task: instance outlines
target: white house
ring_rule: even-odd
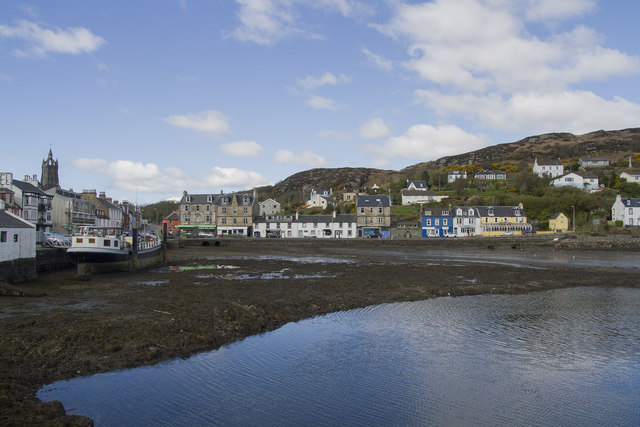
[[[269,198],[264,201],[259,203],[259,215],[261,216],[270,215],[274,215],[281,211],[281,204],[273,199]]]
[[[592,174],[572,172],[565,175],[556,178],[552,180],[552,185],[557,186],[570,186],[582,189],[589,190],[597,189],[599,186],[598,176]]]
[[[406,188],[401,190],[402,201],[402,205],[421,204],[423,203],[438,202],[449,197],[445,195],[436,195],[436,192],[432,191],[414,190]]]
[[[483,169],[474,175],[475,180],[476,179],[483,180],[505,180],[507,175],[503,172],[499,170],[493,170]]]
[[[426,182],[427,181],[418,180],[410,181],[412,180],[407,180],[407,185],[406,189],[413,190],[423,191],[427,191],[428,190],[428,186]]]
[[[254,224],[254,237],[262,238],[267,237],[296,238],[357,238],[356,215],[350,214],[338,214],[334,211],[333,215],[269,215],[259,218]]]
[[[588,157],[586,158],[580,158],[579,160],[579,164],[583,167],[600,167],[609,166],[609,159],[604,157]]]
[[[464,171],[460,171],[456,170],[448,173],[448,181],[449,183],[454,182],[460,179],[467,179],[467,173]]]
[[[544,161],[540,161],[539,163],[537,157],[534,162],[533,173],[541,177],[549,177],[553,178],[564,175],[564,168],[562,163],[560,160]]]
[[[12,173],[2,173],[3,176],[2,181],[11,185],[8,188],[14,192],[14,202],[20,213],[20,217],[30,222],[36,226],[36,238],[39,242],[43,241],[45,232],[51,231],[52,219],[52,202],[53,196],[46,193],[38,187],[37,175],[31,176],[26,175],[24,181],[13,179]]]
[[[636,183],[640,183],[640,171],[627,171],[620,173],[619,177],[621,178],[619,179],[624,179],[628,182],[631,183],[635,182]]]
[[[0,263],[20,259],[35,259],[36,253],[36,229],[35,225],[11,213],[4,210],[4,206],[0,206]]]
[[[482,230],[479,211],[475,207],[467,206],[451,207],[451,213],[453,216],[453,235],[460,237],[465,237],[469,236],[482,235]]]
[[[315,189],[311,191],[310,199],[305,203],[310,207],[319,207],[325,209],[330,205],[336,204],[333,197],[332,189],[326,190],[315,190]]]
[[[616,199],[611,209],[612,211],[612,221],[622,221],[625,227],[640,227],[640,198],[627,198],[623,199],[620,195],[617,195]]]

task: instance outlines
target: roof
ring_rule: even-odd
[[[356,200],[356,207],[391,207],[391,201],[390,196],[384,195],[364,195],[362,196],[358,196]]]
[[[552,220],[553,220],[557,219],[560,215],[564,215],[566,217],[565,213],[559,212],[554,214],[549,218]]]
[[[640,176],[640,171],[624,171],[620,173],[622,174],[623,173],[627,174],[631,176]]]
[[[454,170],[456,171],[452,171],[447,174],[450,175],[466,175],[466,172],[462,171],[462,172],[458,170]]]
[[[277,203],[279,205],[281,204],[275,200],[271,198],[269,198],[259,203],[259,205],[263,205],[267,203]]]
[[[609,161],[609,159],[605,157],[582,157],[578,160],[581,161]]]
[[[571,172],[560,176],[559,176],[553,179],[553,181],[556,181],[560,180],[565,177],[573,175],[582,177],[584,180],[584,178],[591,179],[597,179],[598,177],[597,175],[589,173],[583,172]]]
[[[428,196],[435,196],[437,192],[433,191],[423,190],[411,190],[407,188],[403,188],[405,189],[401,189],[401,194],[404,196],[419,196],[423,197]]]
[[[624,199],[621,199],[621,200],[625,207],[640,207],[640,198],[628,198]]]
[[[337,214],[335,218],[331,215],[299,215],[297,220],[294,222],[303,223],[301,222],[308,223],[349,223],[347,222],[356,223],[356,214]]]
[[[179,213],[176,211],[174,211],[168,215],[163,219],[165,220],[179,220]]]
[[[188,194],[185,196],[183,196],[179,203],[183,204],[187,203],[197,204],[216,203],[219,196],[221,195],[215,194]],[[191,199],[188,203],[186,198],[188,197]],[[209,201],[209,197],[210,199],[212,201]]]
[[[525,210],[519,206],[478,206],[477,209],[481,217],[493,216],[496,217],[508,217],[515,216],[516,212],[520,212],[520,216],[525,216]],[[493,215],[489,215],[489,211],[493,211]]]
[[[418,180],[412,180],[414,181],[407,180],[407,188],[411,186],[412,185],[417,188],[420,189],[427,189],[428,187],[426,181]]]
[[[49,195],[37,187],[30,183],[14,179],[12,182],[14,186],[15,186],[20,189],[23,193],[25,192],[39,194],[37,195],[47,197],[51,197],[53,196]]]
[[[544,160],[546,159],[540,160],[536,159],[537,164],[541,166],[544,165],[544,166],[555,165],[562,165],[562,162],[559,160]]]
[[[422,210],[421,216],[430,216],[434,217],[449,216],[453,216],[453,209],[451,208],[433,207],[435,208],[426,208]]]
[[[35,228],[35,226],[25,221],[18,217],[7,212],[3,210],[0,210],[0,228]]]
[[[489,174],[498,175],[505,175],[505,173],[499,170],[493,170],[483,169],[475,174],[476,176],[479,175],[485,175]]]

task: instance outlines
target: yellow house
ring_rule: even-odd
[[[564,213],[560,212],[553,215],[549,220],[549,227],[550,231],[566,233],[569,228],[569,219]]]
[[[532,230],[531,224],[527,223],[527,218],[522,203],[517,206],[481,206],[477,207],[480,217],[480,221],[482,236],[519,235]]]

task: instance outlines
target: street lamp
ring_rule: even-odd
[[[572,205],[573,213],[573,232],[575,235],[575,206]]]

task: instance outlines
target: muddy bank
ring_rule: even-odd
[[[423,242],[373,242],[341,244],[310,242],[295,244],[275,239],[259,246],[252,241],[223,241],[220,246],[176,245],[169,252],[169,265],[139,272],[104,275],[85,280],[76,279],[71,271],[54,272],[30,283],[7,288],[0,298],[0,425],[66,424],[87,425],[90,419],[66,415],[60,403],[41,403],[33,396],[41,386],[57,380],[149,364],[213,349],[247,336],[272,330],[288,322],[335,311],[388,302],[418,300],[439,296],[453,296],[489,293],[518,293],[574,286],[639,286],[638,270],[585,267],[570,265],[527,266],[486,263],[472,255],[477,250],[495,253],[517,250],[525,254],[545,247],[546,240],[537,245],[507,240],[496,241],[490,250],[487,241],[460,250],[469,260],[419,262],[412,254],[429,249]]]

